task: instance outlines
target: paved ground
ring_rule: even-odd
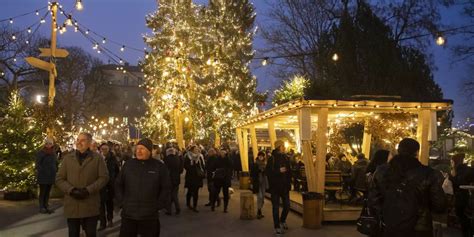
[[[213,212],[209,208],[202,206],[208,201],[207,188],[203,188],[200,193],[199,207],[200,213],[195,213],[183,208],[182,213],[178,216],[170,216],[162,215],[160,219],[162,228],[160,236],[171,237],[191,236],[195,237],[224,236],[274,236],[273,232],[271,216],[271,207],[269,201],[266,201],[264,210],[265,218],[260,220],[239,220],[239,209],[240,207],[238,190],[232,195],[229,207],[229,213],[223,213],[222,207]],[[11,202],[1,200],[0,205],[0,236],[14,237],[33,236],[47,236],[52,237],[67,236],[67,228],[65,219],[62,215],[63,211],[59,200],[53,200],[53,207],[57,208],[56,212],[50,215],[40,214],[37,213],[36,201],[32,201],[12,204]],[[290,229],[284,236],[294,236],[303,237],[307,236],[330,237],[350,237],[363,236],[356,231],[354,223],[325,223],[322,229],[318,230],[310,230],[302,228],[302,218],[298,214],[290,213],[287,222]],[[118,236],[120,220],[116,214],[115,227],[107,229],[99,234],[99,236]],[[457,230],[446,230],[443,236],[461,236]],[[182,188],[180,197],[185,197]],[[180,203],[184,203],[183,198]]]

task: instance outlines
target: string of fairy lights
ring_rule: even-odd
[[[74,28],[74,32],[78,32],[87,40],[92,44],[92,49],[108,58],[112,62],[118,65],[115,69],[133,77],[139,79],[137,75],[128,71],[126,65],[130,64],[123,59],[127,51],[143,53],[145,59],[149,55],[146,47],[142,49],[121,42],[107,37],[103,34],[93,30],[80,22],[73,16],[74,9],[67,13],[62,5],[58,4],[60,15],[64,16],[65,21],[61,24],[57,24],[57,30],[61,35],[67,32],[68,27]],[[52,3],[49,1],[48,6],[11,17],[0,20],[0,23],[8,21],[12,26],[16,19],[34,14],[40,17],[40,12],[47,8],[48,10],[40,19],[29,26],[11,35],[11,40],[15,41],[18,34],[26,31],[33,36],[42,24],[44,24]],[[310,56],[314,55],[318,52],[308,52],[304,53],[253,57],[252,60],[256,61],[260,61],[262,66],[266,66],[272,63],[279,59],[294,58]],[[435,43],[440,46],[445,45],[446,41],[445,36],[451,33],[474,26],[473,24],[442,30],[436,33]],[[433,34],[421,34],[401,39],[402,41],[424,37],[433,36]],[[76,0],[75,9],[80,11],[84,8],[81,0]],[[331,59],[336,62],[340,59],[340,55],[336,52],[332,54]],[[110,49],[105,45],[112,45],[117,47],[116,51]],[[2,70],[0,76],[6,76]],[[201,63],[209,64],[209,60]],[[25,43],[29,44],[29,38]],[[15,57],[14,62],[18,61]],[[219,59],[214,58],[214,61]]]
[[[149,56],[146,47],[142,49],[114,40],[82,24],[76,19],[73,16],[73,11],[67,14],[62,5],[59,5],[60,12],[65,18],[64,24],[58,24],[58,29],[60,34],[63,34],[67,32],[67,27],[69,26],[74,28],[74,32],[79,32],[91,42],[95,51],[100,54],[103,53],[114,62],[120,65],[126,64],[123,58],[113,51],[104,46],[105,44],[109,44],[117,46],[120,53],[123,53],[127,51],[133,51],[143,53],[145,57]],[[468,28],[474,27],[474,24],[467,25],[441,30],[434,34],[429,33],[411,36],[400,39],[400,41],[404,41],[418,38],[431,36],[435,35],[434,40],[436,44],[440,46],[445,45],[446,41],[446,35]],[[279,59],[294,58],[310,56],[317,54],[317,52],[307,52],[305,53],[301,53],[282,55],[263,56],[255,57],[251,60],[261,61],[261,66],[266,66],[275,60]],[[33,14],[39,16],[40,11],[50,7],[51,3],[46,7],[44,7],[11,17],[0,20],[0,23],[8,21],[12,25],[15,21],[15,19]],[[83,4],[81,0],[76,0],[75,9],[78,10],[83,10]],[[340,60],[340,55],[336,52],[331,55],[331,60],[336,61]],[[25,31],[32,32],[31,28],[32,28],[38,23],[36,22],[32,25],[17,33],[20,33]],[[40,23],[45,23],[46,15],[39,19]],[[126,71],[122,66],[117,69],[126,72]],[[15,40],[16,34],[11,35],[13,41]]]

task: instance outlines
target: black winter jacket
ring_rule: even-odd
[[[164,164],[160,161],[151,158],[147,160],[142,160],[132,159],[126,162],[116,179],[115,191],[118,203],[122,208],[122,218],[126,218],[136,220],[151,220],[158,219],[159,215],[158,211],[168,205],[170,201],[170,196],[171,184],[168,170]]]
[[[275,193],[282,194],[288,193],[291,189],[291,171],[290,162],[286,155],[287,154],[282,153],[277,150],[274,150],[271,157],[268,159],[266,168],[265,172],[266,172],[269,183],[269,188],[271,193]],[[286,167],[286,172],[281,174],[280,169],[281,167]]]
[[[225,187],[230,187],[231,185],[232,172],[233,170],[232,163],[228,155],[224,156],[226,157],[216,157],[213,161],[208,164],[208,169],[207,167],[208,173],[208,174],[212,175],[207,177],[209,178],[207,179],[212,178],[213,182],[214,182],[221,185]],[[220,179],[216,178],[213,174],[218,169],[222,169],[225,174],[224,178]]]
[[[367,185],[366,181],[367,179],[366,174],[366,170],[369,163],[370,162],[366,159],[358,159],[354,164],[352,167],[352,177],[351,175],[353,187],[357,190],[366,191],[367,189]]]
[[[181,157],[177,155],[167,155],[163,160],[169,171],[172,186],[179,186],[180,182],[180,177],[183,171],[184,167],[184,163]]]
[[[54,184],[55,182],[56,174],[58,169],[57,168],[57,157],[56,153],[52,152],[47,152],[46,149],[42,149],[37,153],[36,158],[35,166],[37,177],[37,183],[40,184]]]
[[[416,158],[408,157],[403,157],[397,155],[387,164],[382,165],[378,167],[369,186],[369,205],[375,208],[377,215],[383,219],[383,206],[385,195],[389,186],[397,185],[397,177],[403,177],[409,173],[414,176],[414,179],[419,181],[417,184],[417,192],[420,196],[417,198],[419,201],[418,220],[416,226],[409,235],[418,236],[425,236],[426,233],[432,232],[432,212],[440,213],[445,211],[446,205],[446,198],[442,187],[443,177],[441,173],[421,164]],[[397,233],[389,233],[385,232],[383,236],[404,236]],[[399,173],[395,172],[397,169],[402,171]],[[394,167],[398,167],[396,170]]]
[[[465,207],[468,205],[469,199],[469,194],[468,190],[463,189],[459,189],[461,185],[470,185],[473,181],[474,183],[474,169],[471,168],[464,164],[462,164],[455,167],[456,175],[457,176],[451,176],[450,174],[449,178],[452,182],[455,199],[455,206],[458,207]]]

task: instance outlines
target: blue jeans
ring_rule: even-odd
[[[289,212],[290,205],[289,192],[284,192],[286,193],[273,193],[271,194],[272,208],[273,216],[274,228],[280,228],[280,223],[285,223],[286,221],[287,216]],[[280,198],[282,202],[282,207],[283,209],[280,216],[279,217]]]

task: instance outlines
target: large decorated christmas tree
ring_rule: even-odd
[[[147,103],[149,107],[147,115],[142,124],[145,131],[156,138],[165,139],[176,138],[180,135],[177,128],[181,127],[185,132],[185,138],[203,139],[213,137],[218,143],[220,137],[227,138],[232,136],[232,127],[240,120],[246,117],[254,105],[255,99],[256,79],[250,73],[249,64],[254,55],[252,45],[255,15],[253,7],[247,0],[211,0],[207,7],[197,6],[187,0],[168,0],[161,1],[157,12],[147,17],[148,25],[154,32],[152,36],[146,37],[146,42],[152,50],[144,62],[143,67],[146,77],[146,84],[149,97]]]
[[[26,191],[31,190],[34,186],[35,174],[34,170],[35,154],[41,145],[42,139],[42,132],[36,121],[31,117],[32,111],[27,108],[16,90],[10,94],[9,105],[2,108],[2,116],[0,124],[0,189],[5,189],[9,191]]]

